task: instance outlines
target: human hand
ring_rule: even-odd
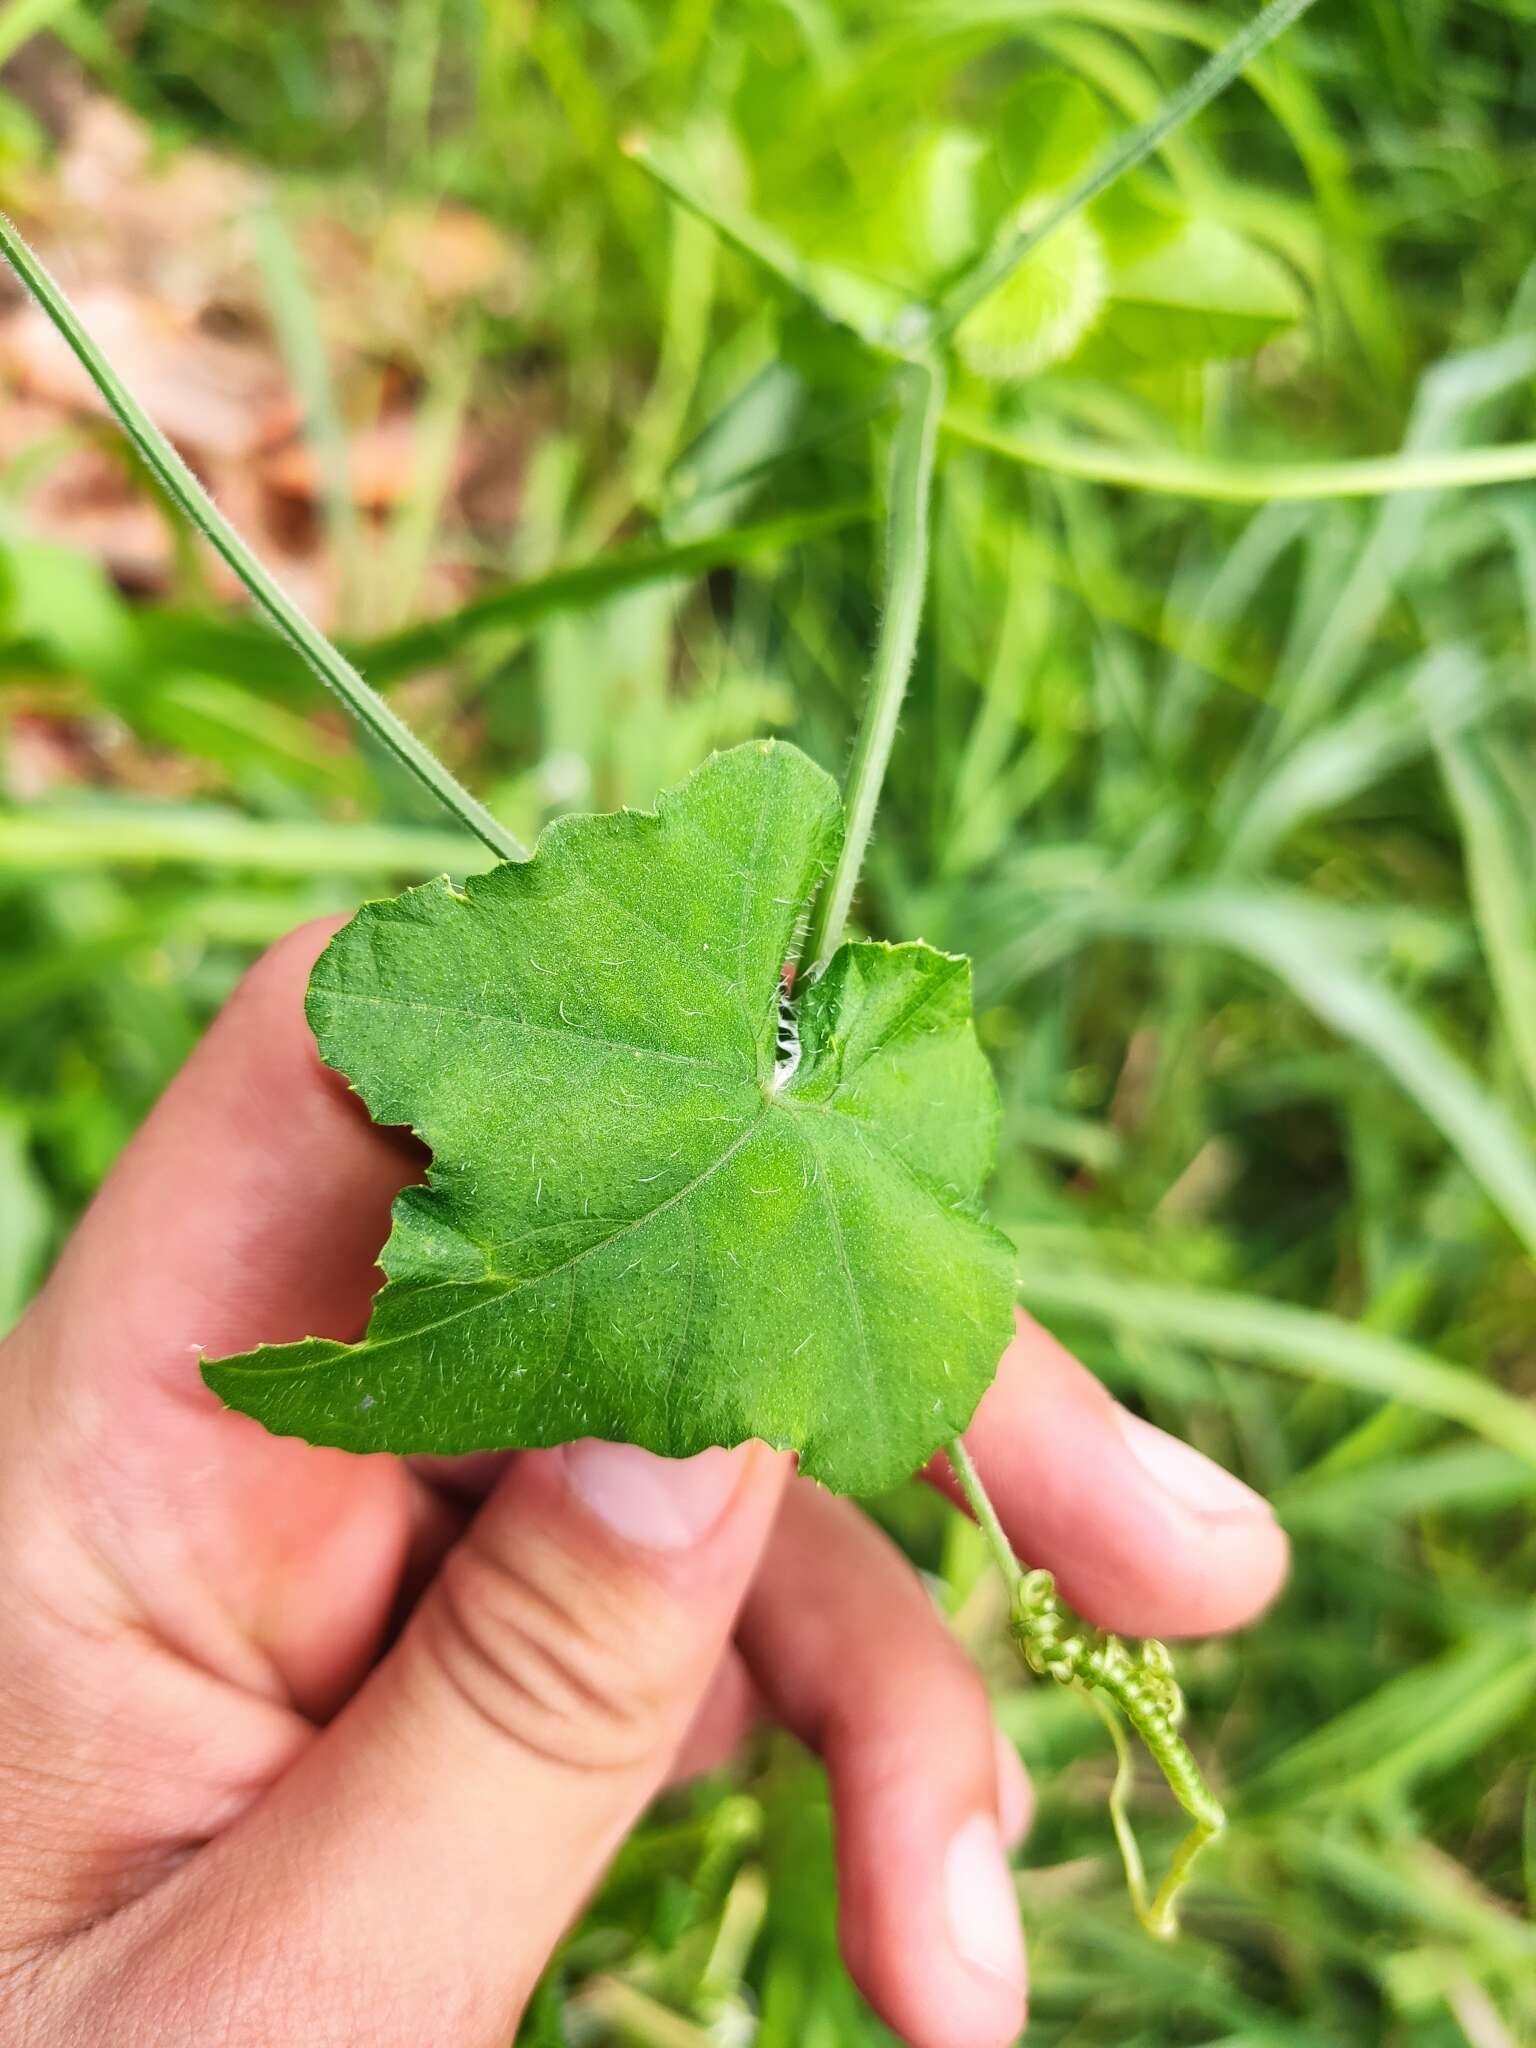
[[[668,1775],[716,1761],[762,1702],[826,1756],[837,1817],[844,1946],[861,1986],[916,2048],[1000,2048],[1022,2025],[1024,1959],[1001,1839],[1023,1831],[1028,1788],[994,1732],[984,1691],[904,1562],[855,1508],[789,1476],[788,1462],[755,1445],[679,1465],[603,1444],[442,1467],[310,1448],[221,1410],[199,1380],[198,1354],[362,1328],[394,1192],[421,1171],[414,1147],[378,1128],[316,1058],[301,1014],[304,979],[329,927],[288,939],[259,964],[123,1158],[2,1358],[0,1430],[0,2037],[44,2048],[108,2039],[118,2048],[502,2048],[548,1955],[623,1834]],[[1284,1542],[1263,1504],[1215,1466],[1124,1412],[1041,1331],[1024,1322],[968,1439],[1023,1556],[1056,1570],[1066,1596],[1093,1620],[1131,1632],[1190,1633],[1235,1625],[1267,1601],[1284,1571]]]

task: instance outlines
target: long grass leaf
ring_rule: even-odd
[[[50,1233],[51,1213],[47,1190],[32,1160],[27,1122],[20,1114],[0,1102],[0,1338],[7,1334],[26,1307],[39,1276]]]
[[[1222,1357],[1251,1362],[1411,1406],[1457,1423],[1536,1468],[1536,1409],[1491,1383],[1408,1344],[1324,1313],[1249,1295],[1125,1279],[1119,1273],[1084,1263],[1073,1267],[1057,1256],[1031,1257],[1029,1231],[1015,1232],[1021,1244],[1019,1279],[1021,1299],[1045,1316],[1057,1312],[1209,1349]]]
[[[1394,991],[1364,970],[1349,946],[1350,915],[1275,892],[1212,886],[1145,900],[1098,893],[1062,903],[1047,930],[1027,935],[1001,964],[1033,970],[1045,960],[1061,957],[1091,936],[1109,934],[1152,940],[1185,940],[1220,946],[1251,958],[1279,977],[1314,1014],[1371,1053],[1444,1136],[1529,1249],[1536,1252],[1536,1161],[1513,1127],[1505,1110],[1438,1040]]]
[[[1509,778],[1498,770],[1497,756],[1479,734],[1458,732],[1448,717],[1439,716],[1433,733],[1443,775],[1461,828],[1474,915],[1510,1045],[1522,1073],[1530,1105],[1536,1109],[1536,904],[1532,895],[1532,876],[1536,869],[1536,832],[1518,805]]]
[[[1235,905],[1214,930],[1224,929],[1226,942],[1268,965],[1323,1020],[1370,1051],[1440,1130],[1531,1252],[1536,1252],[1536,1161],[1513,1127],[1506,1111],[1467,1069],[1447,1051],[1398,995],[1349,961],[1318,946],[1315,934],[1293,923]]]
[[[1536,1651],[1507,1635],[1478,1635],[1430,1664],[1407,1670],[1284,1752],[1245,1788],[1248,1798],[1257,1802],[1378,1801],[1400,1797],[1425,1776],[1446,1771],[1484,1745],[1536,1699]]]
[[[104,866],[147,868],[184,864],[299,877],[318,872],[425,877],[444,872],[460,876],[491,865],[473,842],[456,833],[419,828],[249,818],[212,808],[104,804],[46,806],[0,813],[0,878],[88,871]]]
[[[663,545],[648,543],[613,549],[590,560],[485,595],[452,612],[352,649],[355,659],[378,680],[386,683],[457,655],[481,635],[533,625],[557,613],[591,606],[622,593],[662,582],[689,577],[795,547],[868,520],[870,506],[862,499],[804,510]]]
[[[1416,1450],[1411,1456],[1375,1461],[1358,1469],[1302,1476],[1272,1496],[1288,1529],[1346,1527],[1385,1518],[1417,1518],[1455,1508],[1486,1514],[1506,1508],[1528,1506],[1533,1496],[1533,1478],[1527,1463],[1506,1450],[1482,1442],[1454,1444],[1441,1451]]]
[[[873,325],[836,303],[840,284],[848,291],[857,290],[857,282],[809,262],[778,232],[741,208],[725,203],[700,188],[700,183],[669,146],[653,137],[636,135],[626,139],[623,152],[676,202],[703,221],[765,274],[833,325],[863,345],[883,353],[887,352]]]
[[[1301,654],[1297,666],[1277,679],[1277,715],[1255,767],[1254,780],[1309,727],[1324,717],[1351,685],[1383,613],[1418,554],[1430,519],[1439,501],[1433,488],[1391,496],[1375,512],[1370,533],[1322,620],[1316,638]],[[1404,442],[1403,457],[1412,462],[1453,454],[1478,409],[1513,392],[1536,372],[1536,334],[1525,332],[1439,362],[1422,377]]]
[[[1451,744],[1459,730],[1488,709],[1490,694],[1485,665],[1464,647],[1449,646],[1436,649],[1409,674],[1308,733],[1233,818],[1226,856],[1232,863],[1257,868],[1299,823],[1325,809],[1336,807],[1432,747],[1431,725]]]
[[[277,204],[270,203],[252,212],[252,240],[279,349],[302,410],[305,436],[316,457],[321,477],[327,534],[336,554],[339,590],[335,612],[344,621],[352,619],[361,557],[361,532],[353,486],[349,448],[316,299],[299,249]]]

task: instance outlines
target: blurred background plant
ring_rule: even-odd
[[[1103,1814],[1111,1761],[1079,1702],[1019,1684],[974,1534],[916,1493],[877,1504],[997,1680],[1000,1716],[1036,1771],[1042,1811],[1019,1878],[1034,1952],[1034,2040],[1067,2045],[1371,2043],[1513,2048],[1536,2037],[1536,1153],[1536,284],[1528,226],[1536,167],[1536,49],[1528,0],[1390,8],[1335,0],[963,320],[939,467],[931,608],[859,913],[866,927],[973,950],[1008,1117],[994,1210],[1019,1241],[1024,1298],[1127,1398],[1269,1490],[1298,1543],[1295,1583],[1261,1628],[1184,1656],[1194,1731],[1236,1820],[1170,1949],[1135,1928]],[[879,382],[836,324],[882,322],[1045,209],[1114,138],[1148,117],[1235,22],[1185,0],[611,0],[581,9],[511,0],[10,0],[0,7],[0,189],[150,407],[267,559],[520,836],[565,808],[645,802],[715,745],[777,729],[840,768],[860,702],[879,584]],[[0,314],[0,1325],[18,1314],[64,1230],[257,946],[304,918],[486,855],[366,749],[159,505],[39,317],[12,292]],[[527,2040],[824,2048],[882,2040],[837,1963],[827,1821],[816,1773],[768,1739],[731,1776],[673,1800],[629,1846],[529,2015]],[[619,147],[637,129],[717,219],[672,204]],[[1177,1827],[1148,1780],[1153,1853]]]

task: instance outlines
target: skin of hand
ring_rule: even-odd
[[[422,1171],[414,1146],[372,1126],[341,1080],[320,1066],[301,1013],[306,974],[333,924],[296,932],[258,963],[116,1167],[0,1362],[0,2039],[49,2048],[106,2040],[123,2048],[505,2048],[543,1965],[629,1827],[669,1777],[715,1763],[764,1707],[825,1757],[836,1815],[844,1951],[865,1994],[913,2048],[1003,2048],[1024,2025],[1025,1960],[1005,1848],[1028,1824],[1028,1782],[993,1726],[985,1691],[908,1566],[857,1509],[812,1487],[761,1445],[675,1463],[604,1443],[441,1466],[311,1448],[222,1410],[199,1380],[198,1357],[314,1333],[353,1339],[365,1324],[392,1196]],[[1056,1570],[1065,1596],[1090,1619],[1127,1632],[1175,1635],[1231,1628],[1261,1610],[1284,1577],[1286,1544],[1264,1503],[1204,1457],[1123,1410],[1039,1328],[1023,1320],[967,1439],[1022,1556]]]

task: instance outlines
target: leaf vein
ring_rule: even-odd
[[[742,1078],[740,1070],[706,1058],[612,1038],[567,1024],[549,1025],[503,1011],[477,1009],[466,1005],[374,994],[332,986],[321,991],[327,999],[380,1007],[414,1010],[436,1015],[503,1024],[515,1029],[558,1038],[575,1038],[608,1048],[668,1062],[706,1068],[738,1080]]]
[[[498,1293],[453,1311],[428,1324],[420,1325],[383,1337],[367,1336],[358,1348],[376,1354],[432,1337],[449,1325],[479,1313],[527,1287],[543,1283],[573,1271],[582,1262],[645,1227],[708,1182],[739,1152],[764,1125],[773,1105],[766,1104],[750,1125],[702,1172],[655,1207],[630,1220],[608,1236],[595,1241],[558,1264],[517,1280],[494,1274],[478,1286],[502,1283]],[[392,1284],[408,1290],[410,1282],[401,1281]]]

